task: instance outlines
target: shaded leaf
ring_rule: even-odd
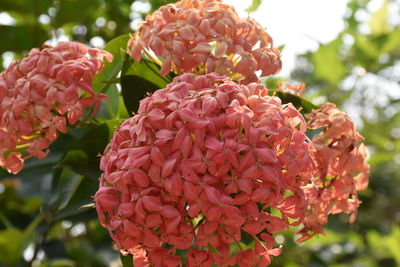
[[[282,101],[282,103],[286,104],[287,103],[291,103],[298,109],[302,109],[299,111],[303,114],[306,114],[310,113],[313,109],[317,109],[319,107],[305,99],[301,97],[287,93],[279,91],[272,91],[270,90],[269,94],[278,96]]]
[[[123,267],[134,267],[133,263],[133,259],[131,254],[129,254],[125,256],[124,257],[121,253],[120,256],[120,257],[122,264]]]
[[[6,25],[0,25],[0,35],[2,40],[0,48],[0,53],[7,51],[11,51],[20,52],[27,51],[48,39],[48,35],[46,31],[41,28],[36,28],[35,32],[27,27],[18,25],[14,26]]]
[[[58,163],[57,167],[66,167],[81,175],[96,179],[100,176],[101,172],[99,168],[100,161],[99,154],[103,152],[114,131],[114,127],[118,125],[118,120],[111,120],[92,129],[85,134],[78,140],[73,143],[71,147],[66,153],[62,160]]]
[[[160,67],[156,64],[152,62],[147,59],[143,59],[139,62],[135,62],[127,56],[127,58],[124,62],[123,68],[121,76],[121,80],[122,94],[125,106],[129,114],[138,110],[140,100],[141,100],[145,97],[147,93],[151,93],[159,89],[164,88],[172,81],[172,75],[169,75],[163,78],[160,74]]]

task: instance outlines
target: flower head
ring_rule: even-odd
[[[246,266],[267,266],[271,257],[280,254],[280,249],[274,248],[274,239],[272,235],[302,222],[307,203],[302,187],[311,182],[313,167],[311,155],[312,144],[305,135],[306,125],[302,115],[290,104],[283,105],[278,97],[269,96],[264,85],[255,83],[240,85],[223,76],[212,73],[201,76],[186,74],[176,77],[172,83],[141,101],[138,114],[122,123],[104,152],[101,162],[102,175],[99,189],[95,197],[96,207],[101,224],[108,229],[118,248],[130,252],[146,266],[180,266],[182,260],[175,254],[176,250],[187,250],[188,266],[208,266],[212,263]],[[256,245],[254,249],[245,250],[240,243],[243,233],[253,238]],[[240,252],[232,256],[231,246],[237,246]]]
[[[232,6],[225,4],[220,0],[198,0],[192,1],[182,0],[176,3],[166,5],[161,7],[151,15],[147,16],[146,21],[142,23],[128,44],[128,51],[136,61],[140,60],[144,51],[147,55],[155,55],[161,58],[162,63],[161,74],[166,76],[170,71],[180,74],[187,72],[193,72],[200,74],[215,72],[232,77],[244,83],[259,81],[255,71],[261,71],[263,76],[277,73],[281,68],[280,54],[279,50],[273,47],[272,39],[261,25],[249,18],[241,19]]]
[[[92,48],[88,49],[83,44],[72,42],[63,42],[54,47],[44,46],[40,49],[32,49],[28,55],[21,60],[13,62],[4,72],[0,73],[0,165],[16,175],[23,167],[25,159],[31,157],[43,158],[47,155],[49,145],[56,140],[59,133],[67,132],[66,126],[74,124],[82,117],[85,108],[93,106],[93,114],[98,110],[100,102],[106,99],[105,95],[96,93],[92,87],[92,80],[94,75],[103,69],[103,56],[111,62],[112,56],[108,52]]]
[[[331,103],[326,103],[320,108],[307,115],[308,124],[311,129],[323,128],[322,132],[314,137],[312,140],[316,150],[314,155],[317,166],[314,184],[308,185],[305,189],[306,195],[309,200],[310,204],[305,217],[304,226],[299,232],[302,236],[299,240],[305,240],[317,233],[323,233],[323,225],[327,223],[329,214],[345,213],[350,214],[350,222],[354,221],[357,213],[357,209],[360,204],[357,195],[357,191],[365,189],[368,185],[369,167],[366,161],[367,154],[365,145],[361,143],[364,139],[356,130],[355,124],[347,114],[337,109],[335,105]]]

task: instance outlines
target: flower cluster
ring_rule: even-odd
[[[236,265],[243,266],[267,266],[272,256],[278,256],[281,248],[274,248],[274,239],[272,235],[302,222],[308,205],[305,193],[302,188],[311,183],[315,166],[312,159],[312,144],[305,134],[307,126],[303,117],[291,104],[282,104],[280,99],[269,95],[264,85],[255,83],[241,85],[215,73],[199,76],[187,73],[177,77],[165,89],[161,89],[141,101],[138,114],[124,122],[115,133],[102,158],[100,167],[104,172],[100,179],[100,187],[95,196],[96,207],[101,224],[108,229],[118,248],[133,254],[135,266],[182,266],[181,259],[178,255],[180,250],[187,250],[187,266],[209,266],[216,263],[220,266]],[[241,240],[245,235],[254,241],[254,248],[244,249]]]
[[[128,43],[128,52],[137,62],[142,58],[142,51],[157,61],[152,55],[160,56],[162,63],[161,74],[166,76],[170,71],[180,74],[188,72],[193,72],[197,74],[202,74],[214,72],[231,77],[244,83],[259,81],[255,71],[260,71],[262,76],[278,73],[281,68],[280,51],[273,47],[272,39],[265,31],[263,27],[250,18],[240,19],[233,7],[225,4],[220,0],[182,0],[176,3],[163,6],[147,17],[145,22],[143,22]]]
[[[299,232],[302,236],[300,240],[305,240],[313,236],[314,234],[323,233],[323,226],[327,223],[329,214],[345,213],[350,214],[350,222],[354,221],[356,217],[358,207],[360,203],[357,197],[357,191],[365,189],[368,184],[369,166],[366,162],[366,147],[360,142],[364,139],[356,130],[354,122],[346,113],[342,112],[332,103],[326,103],[320,108],[305,116],[307,117],[309,128],[314,129],[323,128],[322,132],[315,136],[312,141],[315,147],[315,159],[317,166],[314,184],[306,187],[305,191],[310,204],[305,216],[304,222],[304,226]]]
[[[92,87],[93,76],[103,69],[103,57],[110,61],[112,57],[108,52],[94,48],[88,49],[82,44],[71,42],[63,42],[54,47],[45,46],[40,49],[32,49],[27,57],[21,60],[13,62],[0,76],[0,166],[15,174],[19,172],[23,167],[25,159],[31,157],[43,158],[47,155],[49,145],[56,140],[59,132],[65,133],[67,124],[73,125],[83,116],[84,108],[94,106],[93,113],[98,111],[100,102],[106,99],[106,95],[95,93]]]

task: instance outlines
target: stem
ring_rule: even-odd
[[[0,219],[4,225],[5,225],[7,229],[13,228],[14,227],[11,222],[3,213],[3,212],[0,211]]]
[[[235,238],[235,237],[224,228],[223,228],[226,234],[233,239],[236,245],[237,245],[241,252],[242,252],[244,251],[242,246],[241,245]]]

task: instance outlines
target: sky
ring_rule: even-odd
[[[337,35],[345,26],[343,20],[346,10],[347,0],[262,0],[262,4],[255,12],[248,14],[245,10],[250,4],[251,0],[225,0],[224,2],[234,6],[242,18],[248,15],[264,26],[273,39],[275,46],[285,45],[282,55],[283,68],[280,74],[287,77],[295,65],[295,56],[309,50],[315,50],[318,46],[318,42],[326,43],[334,39]]]

